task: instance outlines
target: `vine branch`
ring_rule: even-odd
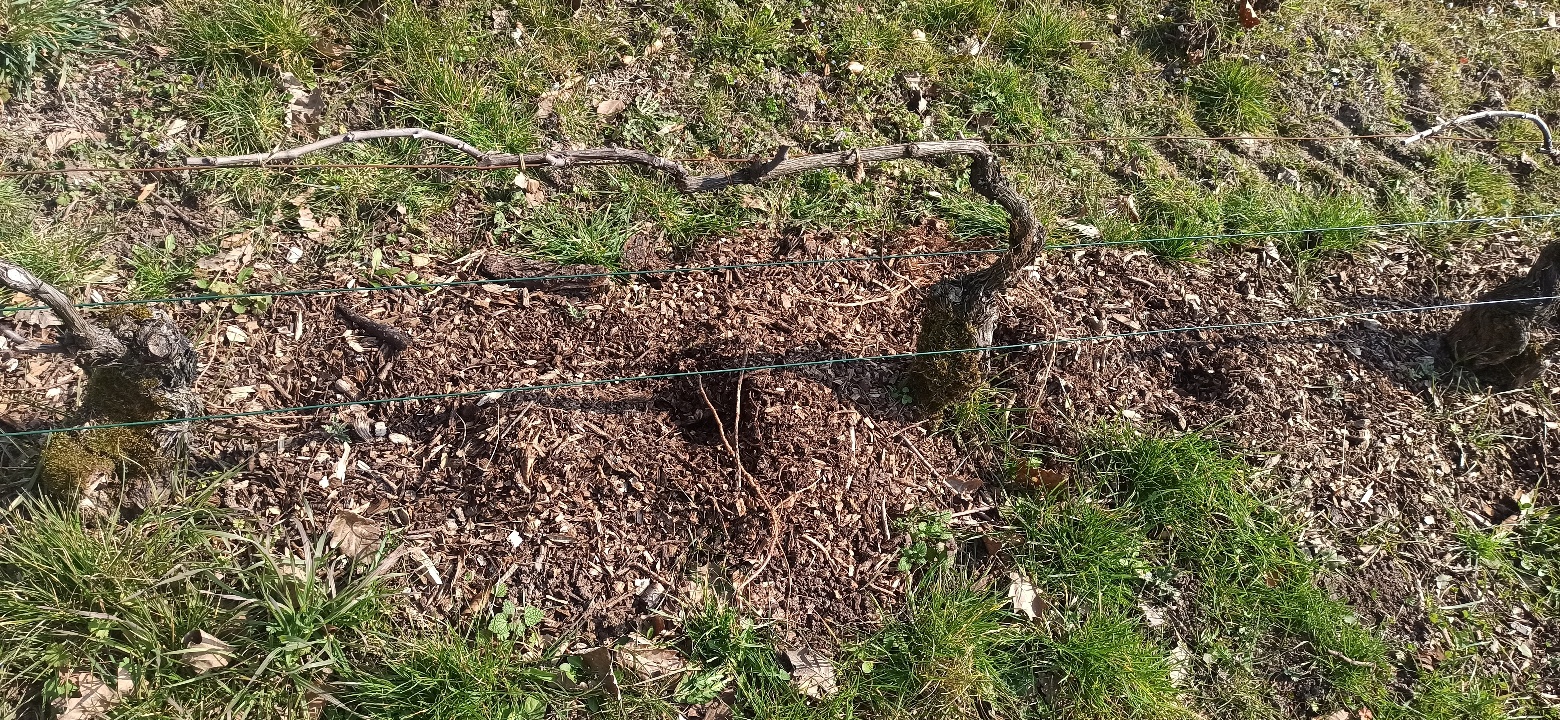
[[[1448,129],[1485,118],[1507,118],[1531,121],[1537,126],[1543,137],[1542,151],[1552,157],[1560,157],[1554,145],[1550,128],[1540,116],[1526,112],[1502,110],[1486,110],[1465,115],[1443,122],[1404,139],[1402,145],[1410,145]]]
[[[68,296],[57,288],[17,265],[0,259],[0,285],[13,291],[36,299],[49,308],[61,321],[70,342],[90,357],[105,359],[119,358],[127,352],[126,345],[105,329],[88,321]]]

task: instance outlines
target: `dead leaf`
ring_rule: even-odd
[[[1061,472],[1036,466],[1033,462],[1025,460],[1018,465],[1015,474],[1015,484],[1022,489],[1041,490],[1048,493],[1056,490],[1066,484],[1066,476]]]
[[[579,656],[584,665],[596,676],[601,686],[609,691],[612,696],[616,698],[621,697],[621,692],[616,680],[611,648],[603,646],[591,649]]]
[[[331,536],[331,546],[338,549],[349,557],[356,558],[377,548],[383,535],[383,526],[363,516],[349,510],[339,510],[327,529]]]
[[[1338,709],[1328,714],[1320,716],[1316,716],[1313,720],[1349,720],[1350,713],[1345,709]]]
[[[317,37],[312,44],[313,50],[320,56],[332,60],[339,60],[347,56],[352,50],[351,46],[339,44],[327,38]]]
[[[1236,8],[1240,23],[1243,27],[1248,29],[1256,27],[1260,22],[1253,4],[1252,0],[1237,0],[1236,4]]]
[[[851,61],[847,67],[848,71],[852,74],[858,74],[862,72],[866,69],[864,65],[857,61]]]
[[[1140,609],[1145,617],[1145,623],[1148,627],[1153,628],[1164,626],[1167,622],[1164,610],[1145,604],[1140,604]]]
[[[298,222],[300,227],[311,240],[321,240],[330,236],[339,229],[341,224],[339,218],[333,215],[325,217],[322,221],[317,219],[308,207],[300,207],[298,214]]]
[[[83,140],[98,141],[104,140],[106,136],[102,132],[91,131],[80,128],[68,128],[47,135],[45,139],[45,146],[51,154],[60,152],[75,143]]]
[[[157,189],[158,185],[155,183],[149,183],[142,186],[136,198],[136,203],[143,203]]]
[[[117,674],[114,687],[110,687],[92,673],[84,671],[63,671],[60,675],[60,681],[75,688],[71,696],[56,700],[53,704],[58,720],[94,720],[105,717],[108,711],[122,699],[124,695],[134,689],[134,682],[123,668]]]
[[[627,109],[627,103],[620,99],[614,98],[610,98],[599,103],[596,109],[599,116],[605,117],[609,117]]]
[[[821,700],[832,696],[838,691],[834,667],[829,656],[810,648],[785,651],[785,656],[792,668],[792,680],[798,691],[815,700]]]
[[[1122,196],[1120,202],[1123,211],[1132,222],[1141,222],[1141,216],[1136,205],[1135,197],[1130,196]]]
[[[248,338],[247,332],[241,328],[235,325],[228,325],[225,331],[225,337],[231,343],[239,344],[247,342]]]
[[[617,665],[632,673],[641,680],[655,680],[682,673],[687,667],[687,663],[675,650],[647,645],[633,645],[620,648],[615,653]]]
[[[198,628],[184,636],[187,652],[182,657],[183,661],[198,673],[203,673],[227,666],[232,660],[232,646]]]
[[[289,96],[284,117],[284,125],[289,128],[303,129],[313,135],[325,107],[323,91],[317,88],[310,92],[297,77],[290,73],[283,72],[279,81],[282,88]]]
[[[1374,712],[1368,707],[1362,707],[1357,712],[1358,720],[1374,720]]]
[[[1009,573],[1010,583],[1008,594],[1015,612],[1022,614],[1032,621],[1041,618],[1050,605],[1047,601],[1043,599],[1030,581],[1022,573],[1016,572]]]
[[[1058,219],[1058,225],[1071,230],[1085,237],[1092,239],[1096,239],[1100,238],[1102,233],[1099,228],[1093,225],[1085,224],[1068,219]]]

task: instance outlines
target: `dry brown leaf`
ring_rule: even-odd
[[[155,183],[149,183],[142,186],[136,198],[136,203],[143,203],[157,189],[158,185]]]
[[[349,510],[339,510],[327,529],[331,537],[331,546],[349,557],[356,558],[377,548],[383,535],[383,526],[363,516]]]
[[[1015,612],[1022,614],[1032,621],[1041,618],[1050,607],[1049,603],[1039,595],[1038,591],[1028,579],[1020,572],[1009,573],[1010,583],[1008,595]]]
[[[641,680],[653,680],[675,675],[684,671],[687,666],[686,662],[675,650],[647,645],[635,645],[619,648],[616,653],[616,661],[619,666],[635,675]]]
[[[60,152],[75,143],[83,140],[100,141],[104,140],[106,136],[102,132],[91,131],[80,128],[69,128],[51,133],[45,137],[45,146],[51,154]]]
[[[617,683],[614,671],[614,663],[612,657],[612,648],[603,646],[591,649],[579,656],[584,665],[596,676],[601,687],[605,689],[614,697],[621,697],[621,691]]]
[[[1345,709],[1338,709],[1325,715],[1313,717],[1313,720],[1349,720],[1351,714]]]
[[[596,108],[598,115],[604,117],[608,117],[619,113],[627,108],[627,103],[620,99],[614,98],[602,101]]]
[[[1028,461],[1018,464],[1015,473],[1015,484],[1022,489],[1041,490],[1047,492],[1054,491],[1066,484],[1066,475],[1058,471],[1039,467]]]
[[[183,661],[198,673],[203,673],[227,666],[231,661],[233,650],[232,646],[202,630],[193,630],[183,638],[188,652],[182,656]]]
[[[1357,712],[1358,720],[1374,720],[1374,712],[1368,707],[1362,707]]]
[[[71,696],[56,700],[53,704],[58,720],[94,720],[105,717],[108,711],[122,699],[124,695],[134,689],[133,681],[124,669],[120,669],[115,679],[115,686],[111,687],[89,671],[63,671],[60,675],[60,681],[75,688]]]
[[[1240,23],[1243,27],[1248,29],[1256,27],[1260,22],[1253,4],[1252,0],[1237,0],[1236,4],[1236,8]]]
[[[811,698],[821,700],[833,695],[838,691],[834,667],[830,658],[826,655],[811,648],[785,651],[785,655],[792,668],[792,680],[798,691]]]
[[[313,134],[325,108],[323,93],[318,87],[312,91],[308,90],[297,77],[290,73],[283,72],[280,79],[281,88],[287,93],[289,98],[285,110],[284,125],[289,128],[303,129]]]

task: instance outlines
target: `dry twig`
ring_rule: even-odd
[[[1406,138],[1402,140],[1403,145],[1410,145],[1448,129],[1474,121],[1487,118],[1510,118],[1531,121],[1537,126],[1543,136],[1543,144],[1541,151],[1553,157],[1558,156],[1549,126],[1540,116],[1526,112],[1499,110],[1486,110],[1461,116],[1441,123]]]

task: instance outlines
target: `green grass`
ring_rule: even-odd
[[[116,5],[96,0],[10,0],[0,4],[0,102],[26,89],[35,75],[40,72],[58,69],[70,55],[98,51],[104,46],[103,35],[113,28],[108,19]]]
[[[1350,228],[1377,223],[1377,215],[1360,197],[1331,195],[1327,196],[1291,195],[1284,207],[1285,217],[1284,224],[1289,229],[1310,231],[1302,233],[1287,234],[1275,237],[1275,244],[1289,255],[1302,261],[1311,261],[1324,256],[1356,253],[1363,249],[1368,241],[1367,230],[1331,228]]]
[[[1016,624],[1003,595],[978,587],[956,571],[931,574],[907,596],[904,610],[852,653],[864,659],[858,689],[864,706],[882,717],[980,717],[980,708],[988,708],[996,716],[1017,716],[1034,689],[1035,671],[1031,655],[1034,632]]]
[[[1208,614],[1238,626],[1278,632],[1304,639],[1335,688],[1345,697],[1378,698],[1383,692],[1386,645],[1354,615],[1346,603],[1331,597],[1316,584],[1319,568],[1296,544],[1297,530],[1275,509],[1257,502],[1245,487],[1245,467],[1224,455],[1215,444],[1194,435],[1159,437],[1119,428],[1099,435],[1085,453],[1081,465],[1101,483],[1122,489],[1151,535],[1165,536],[1164,549],[1170,562],[1200,574]]]
[[[216,609],[190,579],[181,577],[190,562],[200,560],[212,539],[201,530],[202,514],[196,510],[149,516],[123,524],[85,524],[75,513],[42,503],[27,503],[0,516],[0,684],[40,691],[59,669],[84,669],[111,678],[119,667],[129,667],[138,678],[179,673],[180,639],[190,630],[222,624]]]
[[[967,241],[981,239],[1005,242],[1009,227],[1008,215],[1000,206],[980,198],[974,198],[962,194],[945,196],[938,201],[938,213],[950,221],[951,231],[956,238]]]
[[[1011,34],[1004,44],[1004,51],[1007,56],[1025,67],[1041,70],[1065,58],[1072,50],[1072,43],[1079,38],[1082,31],[1079,22],[1068,12],[1058,7],[1036,7],[1023,12],[1011,23]]]
[[[172,235],[168,235],[158,249],[147,246],[137,246],[131,249],[129,260],[133,276],[131,291],[136,297],[145,298],[168,297],[193,278],[193,267],[179,251]]]
[[[788,62],[793,35],[790,28],[790,20],[771,4],[746,4],[728,0],[697,0],[690,14],[693,51],[697,56],[716,63],[731,73],[756,73],[766,68]]]
[[[533,649],[520,644],[474,640],[452,635],[427,638],[383,638],[383,651],[387,657],[367,667],[353,668],[340,684],[340,698],[352,711],[373,718],[426,718],[430,720],[486,720],[493,717],[508,720],[540,720],[552,712],[562,715],[575,707],[581,693],[561,690],[575,669],[567,665],[549,667],[538,661]]]
[[[274,79],[255,75],[245,71],[217,70],[208,76],[201,87],[192,94],[193,115],[204,125],[203,141],[214,145],[206,151],[211,154],[240,154],[272,150],[286,136],[285,119],[287,99]]]
[[[1274,110],[1272,106],[1273,78],[1267,71],[1256,65],[1240,60],[1216,60],[1204,64],[1193,72],[1188,88],[1199,121],[1211,131],[1224,134],[1253,133],[1270,129],[1274,120]]]
[[[914,0],[907,9],[908,19],[916,28],[945,39],[957,39],[963,36],[980,35],[974,39],[983,40],[986,32],[1000,16],[1002,12],[1001,6],[993,0]]]
[[[266,713],[301,716],[310,696],[323,686],[330,674],[348,669],[347,655],[362,631],[385,618],[380,572],[370,564],[352,564],[324,551],[324,538],[304,546],[302,558],[223,531],[228,523],[202,493],[131,519],[83,516],[39,501],[20,501],[0,517],[0,684],[25,690],[22,707],[44,705],[63,689],[53,680],[62,670],[85,670],[110,679],[122,669],[136,682],[137,692],[125,700],[122,712],[129,717],[163,717],[175,710],[191,716]],[[187,633],[201,629],[234,647],[230,665],[200,675],[185,663]]]
[[[1162,649],[1144,639],[1136,623],[1110,612],[1089,614],[1079,626],[1068,631],[1061,639],[1043,644],[1042,665],[1056,683],[1061,700],[1056,705],[1062,717],[1097,720],[1120,718],[1156,719],[1195,717],[1178,703],[1178,689],[1170,681],[1171,662]]]
[[[635,230],[635,225],[626,208],[610,206],[594,210],[572,209],[549,204],[535,209],[520,222],[511,225],[503,214],[497,219],[500,232],[512,229],[516,244],[538,258],[564,264],[589,264],[615,268],[620,261],[624,245]]]
[[[56,223],[39,226],[33,222],[41,211],[36,203],[12,181],[0,179],[0,257],[23,267],[47,282],[68,289],[79,285],[103,264],[97,253],[98,244],[89,233],[69,225]]]
[[[1394,704],[1385,705],[1377,716],[1387,720],[1500,720],[1508,717],[1503,700],[1488,688],[1486,681],[1437,671],[1420,678],[1413,687],[1411,697],[1405,706]]]
[[[329,39],[338,15],[334,6],[319,0],[243,0],[215,5],[178,0],[171,7],[173,18],[171,43],[181,59],[204,68],[236,70],[250,69],[271,72],[289,72],[306,82],[316,78],[315,65],[320,53],[316,49],[321,42]]]
[[[1019,495],[1003,508],[1004,520],[1016,530],[1009,546],[1014,561],[1038,587],[1046,589],[1070,607],[1078,605],[1097,611],[1121,612],[1133,608],[1141,583],[1138,575],[1146,569],[1147,537],[1127,511],[1107,507],[1085,499],[1074,499],[1055,503]]]
[[[790,673],[781,665],[777,651],[779,639],[773,625],[759,622],[711,596],[682,617],[689,658],[698,669],[684,678],[675,691],[681,701],[704,700],[729,688],[736,693],[737,709],[747,717],[790,717],[818,712],[825,717],[848,717],[853,698],[849,689],[826,702],[825,708],[814,711],[792,686]]]

